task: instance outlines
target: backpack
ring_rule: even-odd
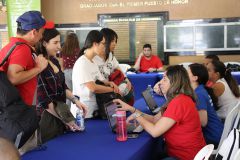
[[[240,71],[240,65],[238,64],[234,64],[228,63],[226,68],[232,70],[230,71],[236,72]]]
[[[228,137],[223,141],[223,142],[216,156],[215,160],[232,160],[234,157],[236,153],[240,148],[240,130],[239,130],[235,128],[229,133]]]
[[[34,106],[29,106],[24,103],[18,91],[14,85],[9,81],[7,76],[5,72],[4,71],[0,71],[0,137],[3,137],[8,139],[14,143],[15,142],[16,147],[20,148],[33,134],[38,127],[38,119],[35,108]],[[27,44],[20,42],[16,42],[10,49],[7,54],[4,58],[0,65],[0,67],[5,63],[12,52],[16,47],[16,46],[24,44],[27,45]]]
[[[95,117],[103,119],[107,119],[107,117],[104,106],[105,104],[113,100],[114,99],[122,99],[121,95],[114,92],[109,92],[107,93],[95,93],[96,97],[96,101],[98,106],[98,110],[93,114],[94,116]],[[97,79],[95,83],[99,85],[105,85],[102,81],[98,80]]]

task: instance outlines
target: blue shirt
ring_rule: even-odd
[[[199,85],[195,90],[195,92],[197,96],[197,109],[200,110],[206,110],[207,112],[208,119],[207,126],[203,127],[202,129],[204,136],[205,139],[207,143],[211,143],[218,144],[221,138],[222,133],[223,129],[223,125],[220,119],[217,115],[213,105],[212,100],[208,94],[207,90],[204,87],[204,85]]]

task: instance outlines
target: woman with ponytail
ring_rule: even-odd
[[[219,108],[217,111],[218,116],[223,119],[225,119],[227,115],[234,107],[238,102],[240,99],[240,94],[237,82],[236,81],[232,76],[231,74],[231,70],[227,69],[226,68],[223,62],[214,60],[210,63],[207,66],[209,76],[209,80],[215,83],[214,84],[212,87],[215,95],[217,98],[218,96],[218,104]]]
[[[223,129],[223,125],[219,117],[218,117],[214,108],[217,106],[217,99],[214,94],[212,88],[206,87],[206,84],[209,78],[207,69],[204,65],[196,63],[192,63],[194,64],[190,64],[188,69],[188,73],[190,80],[191,85],[195,92],[197,96],[196,106],[197,106],[198,111],[203,132],[205,140],[207,144],[213,144],[217,148],[218,145],[221,138],[222,133]]]

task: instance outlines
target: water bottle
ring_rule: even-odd
[[[127,139],[127,130],[126,125],[127,127],[126,122],[126,111],[116,111],[117,125],[116,131],[117,135],[117,141],[126,141]]]
[[[79,127],[82,132],[85,128],[84,121],[83,113],[83,110],[79,109],[77,109],[76,116],[76,123]]]
[[[154,96],[153,91],[153,87],[152,89],[151,85],[148,85],[147,89],[152,97]]]

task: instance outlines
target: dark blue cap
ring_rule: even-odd
[[[46,23],[46,22],[44,18],[40,12],[38,11],[29,11],[27,12],[26,12],[20,16],[18,18],[16,21],[18,24],[18,28],[23,29],[21,30],[26,30],[39,29],[43,27]]]

